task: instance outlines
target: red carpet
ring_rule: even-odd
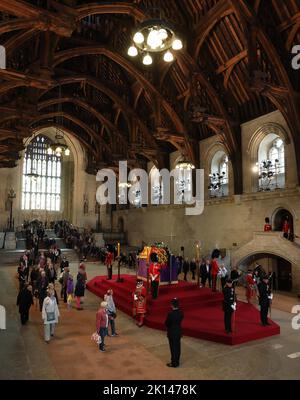
[[[260,324],[260,318],[259,311],[253,306],[242,302],[238,302],[236,314],[235,331],[232,335],[227,335],[224,329],[222,305],[222,301],[223,297],[221,293],[217,293],[213,294],[210,289],[203,288],[201,289],[196,285],[180,281],[178,285],[172,285],[160,286],[159,291],[159,296],[157,300],[148,299],[147,308],[148,312],[144,322],[146,326],[157,329],[165,330],[164,322],[167,314],[170,310],[170,300],[175,297],[179,297],[181,308],[184,312],[183,331],[184,335],[211,341],[232,345],[243,343],[253,340],[259,339],[274,335],[280,334],[280,326],[270,320],[271,326],[263,327]],[[114,298],[117,308],[131,316],[132,314],[132,293],[134,289],[136,280],[134,275],[122,275],[124,283],[116,283],[117,276],[113,276],[113,280],[107,281],[106,277],[100,276],[94,278],[88,282],[87,287],[91,292],[102,298],[108,289],[112,288],[114,292]]]

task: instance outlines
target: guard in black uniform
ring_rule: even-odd
[[[231,327],[232,314],[236,309],[236,298],[235,291],[233,287],[233,283],[231,279],[228,279],[225,286],[223,291],[224,299],[223,304],[224,316],[224,320],[226,333],[232,333],[232,325]]]
[[[272,325],[268,322],[268,312],[270,305],[273,296],[270,289],[268,276],[264,275],[261,282],[258,284],[259,298],[261,321],[262,326]]]
[[[171,354],[171,363],[166,364],[169,367],[173,367],[175,368],[179,366],[181,349],[181,342],[180,344],[182,333],[181,329],[181,325],[183,318],[183,312],[179,308],[179,301],[176,297],[171,301],[172,307],[172,311],[168,315],[165,324],[167,328],[167,337],[168,337]]]

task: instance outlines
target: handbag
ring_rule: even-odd
[[[47,318],[47,320],[48,322],[56,320],[55,319],[55,312],[46,312]]]

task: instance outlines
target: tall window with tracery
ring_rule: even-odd
[[[37,210],[60,211],[61,207],[61,159],[54,154],[50,155],[46,152],[51,142],[47,137],[39,135],[33,139],[27,147],[25,153],[23,168],[22,195],[22,199],[21,208],[24,210]]]

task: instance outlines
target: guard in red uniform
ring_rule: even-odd
[[[106,267],[107,265],[107,279],[110,280],[112,279],[112,269],[113,257],[113,253],[109,252],[106,254],[105,263]]]
[[[152,262],[149,267],[149,275],[151,282],[151,287],[152,299],[156,299],[158,295],[158,291],[160,279],[160,264],[156,262]]]
[[[287,215],[284,221],[282,229],[283,233],[283,236],[287,239],[289,239],[290,235],[290,227],[289,218]]]
[[[143,285],[143,281],[141,280],[137,280],[137,282],[135,290],[133,293],[133,317],[136,318],[137,322],[136,323],[139,327],[143,326],[144,317],[146,312],[146,297],[147,293],[146,289]]]
[[[251,300],[253,297],[255,293],[255,280],[253,279],[253,275],[251,270],[248,270],[248,274],[246,276],[246,296],[248,304],[251,304]]]
[[[272,226],[270,224],[270,220],[267,216],[265,219],[264,232],[271,231],[272,231]]]
[[[212,292],[216,292],[217,277],[219,272],[219,265],[217,259],[218,259],[220,255],[220,251],[216,249],[215,249],[212,254],[211,268],[212,284]]]

